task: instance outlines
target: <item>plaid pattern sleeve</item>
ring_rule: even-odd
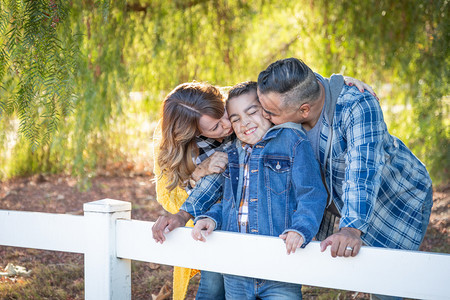
[[[245,152],[244,163],[244,173],[243,171],[244,177],[242,191],[242,198],[240,204],[238,216],[239,224],[239,229],[241,233],[248,233],[248,211],[249,189],[248,190],[249,183],[249,166],[248,161],[251,155],[252,151],[252,147],[246,144],[243,148]]]
[[[367,99],[361,99],[344,112],[345,116],[343,120],[345,135],[339,135],[333,143],[333,147],[336,143],[342,144],[344,138],[347,145],[347,150],[343,160],[337,160],[336,163],[345,163],[345,165],[332,166],[334,170],[344,171],[344,173],[337,172],[337,175],[342,178],[342,189],[343,193],[342,198],[346,199],[341,211],[341,216],[340,227],[351,227],[359,229],[363,232],[367,232],[367,225],[377,197],[381,181],[381,173],[385,158],[383,150],[384,135],[387,131],[383,118],[382,112],[378,104]]]
[[[422,234],[422,211],[427,194],[431,188],[431,180],[425,167],[399,139],[389,134],[378,101],[366,91],[363,95],[355,88],[344,86],[337,103],[334,117],[331,167],[332,171],[327,167],[326,174],[328,186],[332,180],[332,193],[334,202],[341,215],[339,227],[352,227],[363,231],[362,239],[369,246],[409,249],[416,249],[420,245]],[[323,159],[325,145],[329,130],[329,125],[325,124],[321,134],[320,151]]]
[[[223,190],[224,178],[222,174],[213,174],[204,177],[198,182],[196,186],[192,191],[189,196],[183,204],[180,209],[185,211],[192,215],[194,218],[204,213],[215,203],[222,198]]]

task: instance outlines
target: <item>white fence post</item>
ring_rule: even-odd
[[[128,259],[118,259],[116,253],[116,219],[131,219],[131,203],[127,202],[110,199],[104,199],[102,200],[86,203],[83,205],[86,222],[86,250],[84,259],[85,263],[85,299],[101,300],[106,299],[118,299],[122,300],[131,299],[131,261]]]

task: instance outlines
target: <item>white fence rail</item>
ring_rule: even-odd
[[[209,236],[206,243],[194,241],[191,237],[189,228],[179,228],[168,235],[165,244],[155,243],[151,236],[151,229],[153,222],[130,220],[131,203],[107,199],[84,204],[85,216],[77,216],[30,212],[0,211],[0,245],[82,253],[85,253],[85,299],[131,299],[131,277],[130,260],[136,260],[194,268],[231,274],[332,288],[422,299],[450,299],[450,254],[442,254],[363,247],[356,258],[332,258],[329,250],[321,254],[318,242],[313,242],[304,249],[299,249],[295,254],[287,255],[283,241],[278,238],[253,235],[244,235],[225,232],[216,232]]]

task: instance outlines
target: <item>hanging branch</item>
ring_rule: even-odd
[[[72,109],[73,103],[74,75],[77,65],[77,57],[79,52],[75,36],[71,33],[68,18],[70,1],[52,0],[33,0],[23,1],[5,0],[1,2],[0,25],[1,43],[0,60],[0,73],[1,87],[3,91],[9,90],[9,97],[2,97],[0,104],[0,115],[4,113],[9,115],[16,114],[19,119],[19,133],[26,137],[34,150],[42,144],[48,143],[52,135],[58,128],[59,121]]]

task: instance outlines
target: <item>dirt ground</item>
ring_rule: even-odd
[[[38,175],[26,178],[19,178],[0,183],[0,209],[8,210],[33,211],[55,213],[82,214],[83,203],[108,198],[132,202],[132,219],[152,221],[165,212],[155,199],[155,189],[150,174],[135,176],[129,174],[120,176],[99,176],[91,180],[92,186],[86,191],[80,191],[77,185],[77,180],[68,176],[58,175]],[[77,254],[0,246],[0,273],[9,262],[32,270],[31,277],[0,278],[0,298],[5,299],[83,299],[83,255]],[[434,204],[428,231],[421,250],[433,252],[450,253],[449,232],[450,226],[450,185],[434,190]],[[153,299],[164,286],[171,288],[172,267],[133,261],[132,268],[132,299]],[[309,287],[303,287],[304,299],[369,299],[367,294]],[[187,299],[194,299],[199,278],[195,277],[191,282]],[[34,284],[34,290],[29,289]]]

